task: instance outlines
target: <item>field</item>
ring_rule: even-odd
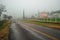
[[[7,21],[2,24],[4,25],[0,25],[0,40],[8,40],[8,35],[9,31],[10,21]]]
[[[56,23],[52,22],[53,23],[49,22],[40,21],[32,20],[23,20],[22,22],[30,23],[39,25],[51,28],[55,28],[60,29],[60,23]]]

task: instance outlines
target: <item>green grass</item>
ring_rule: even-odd
[[[22,22],[28,23],[37,24],[38,25],[47,27],[51,28],[55,28],[60,29],[60,25],[58,24],[47,22],[40,21],[28,20],[23,20]]]
[[[47,18],[43,19],[38,19],[38,20],[42,20],[43,21],[44,20],[45,22],[49,21],[47,22],[60,22],[60,18],[55,18],[57,19],[53,18]]]
[[[47,24],[44,22],[35,21],[27,20],[23,20],[23,22],[31,23],[36,24]]]

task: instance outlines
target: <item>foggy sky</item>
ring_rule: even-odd
[[[7,12],[3,12],[9,15],[11,15],[15,18],[19,18],[18,17],[22,18],[23,12],[24,9],[25,13],[26,17],[30,17],[32,15],[38,14],[38,11],[42,12],[43,11],[49,11],[50,12],[51,11],[60,10],[60,0],[0,0],[0,3],[4,4],[6,7]]]

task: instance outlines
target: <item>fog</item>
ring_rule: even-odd
[[[24,10],[26,18],[27,17],[31,17],[33,15],[38,14],[38,10],[40,12],[46,11],[49,12],[57,10],[60,10],[60,0],[0,0],[0,5],[1,3],[5,5],[6,7],[7,12],[3,12],[9,15],[11,15],[15,18],[22,18],[23,14],[23,10]]]

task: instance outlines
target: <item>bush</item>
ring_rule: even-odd
[[[2,20],[1,22],[0,20],[0,26],[2,26],[5,22],[6,24],[6,20]]]

